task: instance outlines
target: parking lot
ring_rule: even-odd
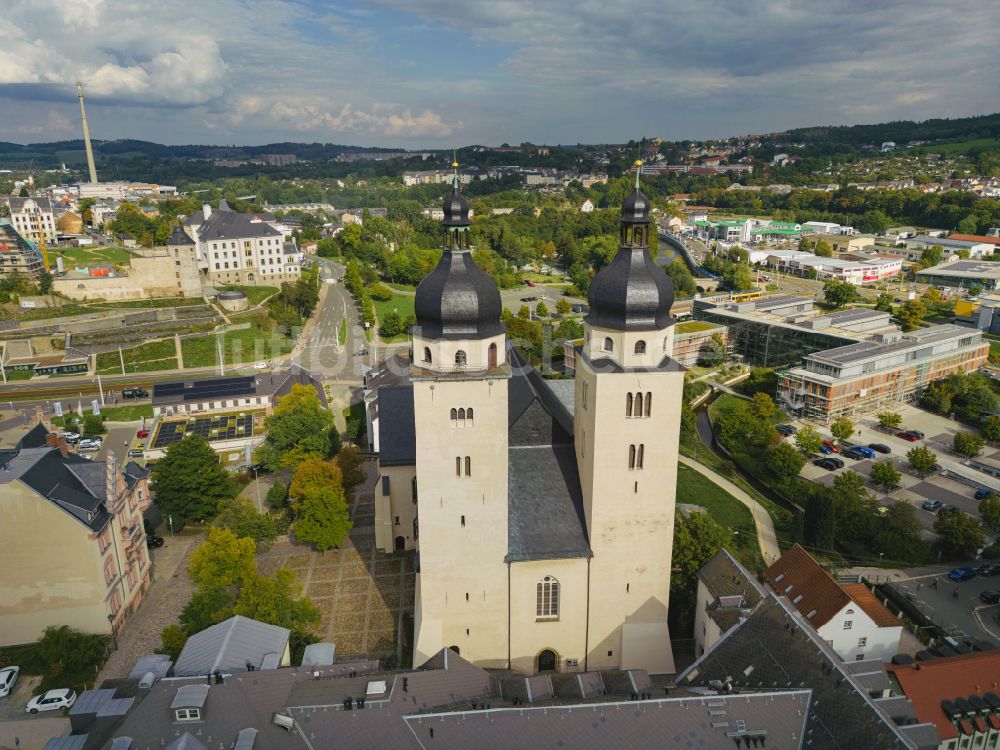
[[[961,582],[952,581],[944,574],[933,574],[890,584],[893,588],[914,603],[927,618],[957,639],[968,638],[1000,643],[1000,623],[996,620],[1000,605],[985,605],[978,596],[984,591],[1000,589],[1000,576],[980,577]]]
[[[882,443],[890,448],[891,454],[876,453],[875,459],[855,460],[835,454],[845,464],[842,468],[831,471],[808,462],[801,472],[801,476],[827,486],[832,485],[835,475],[851,470],[869,478],[873,462],[890,459],[901,474],[900,487],[888,494],[880,488],[870,485],[880,503],[886,505],[896,502],[907,502],[916,508],[918,518],[926,531],[930,534],[937,514],[923,510],[920,506],[926,500],[939,500],[977,517],[979,502],[973,498],[978,487],[986,487],[1000,491],[1000,480],[964,465],[960,457],[950,453],[954,433],[964,428],[961,424],[910,405],[902,405],[893,409],[904,416],[901,429],[914,429],[922,431],[926,437],[913,443],[877,429],[878,422],[874,415],[854,419],[856,432],[844,445],[867,445],[871,443]],[[922,445],[930,448],[936,455],[943,471],[919,477],[909,466],[905,455],[911,448]],[[828,429],[818,428],[824,438],[831,438]],[[800,428],[808,422],[790,422]],[[964,476],[968,481],[960,481],[955,475]],[[795,442],[793,436],[785,439]]]

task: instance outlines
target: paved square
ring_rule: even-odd
[[[322,553],[308,551],[302,546],[280,541],[258,555],[259,569],[269,575],[282,566],[293,570],[303,586],[303,594],[311,599],[321,611],[322,618],[317,634],[322,639],[336,644],[338,658],[359,655],[381,658],[398,657],[408,659],[408,647],[404,647],[401,631],[405,615],[413,616],[415,580],[412,553],[385,554],[376,550],[374,543],[374,496],[375,466],[370,463],[365,466],[369,479],[356,489],[350,502],[350,513],[354,525],[342,549]]]

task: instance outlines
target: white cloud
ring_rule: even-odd
[[[277,102],[269,108],[269,115],[277,122],[292,130],[305,131],[320,130],[341,133],[368,133],[407,138],[421,137],[444,138],[453,134],[455,128],[443,121],[440,115],[427,110],[414,114],[408,109],[399,112],[396,105],[377,103],[367,112],[355,108],[349,101],[335,111],[327,109],[316,103],[300,103]],[[463,124],[459,122],[455,126],[460,130]]]

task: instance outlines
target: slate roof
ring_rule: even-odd
[[[762,574],[765,581],[778,595],[787,597],[812,626],[818,629],[827,623],[838,613],[851,603],[851,598],[832,577],[804,548],[797,544],[789,549]],[[794,601],[801,595],[801,599]]]
[[[9,196],[8,200],[11,213],[21,213],[24,209],[25,202],[31,201],[35,203],[38,209],[42,212],[52,212],[51,200],[47,197],[25,197]]]
[[[499,290],[494,282],[476,263],[470,251],[445,249],[436,267],[420,281],[415,293],[414,308],[417,323],[414,330],[424,337],[452,339],[474,338],[482,339],[504,333],[505,327],[500,320],[502,305]]]
[[[766,591],[743,566],[724,549],[722,549],[698,571],[697,576],[705,585],[708,591],[716,598],[728,596],[742,595],[747,607],[752,608],[766,595]]]
[[[378,390],[379,428],[379,465],[384,466],[407,466],[416,464],[416,448],[415,423],[413,399],[413,388],[411,384],[390,387],[383,387]]]
[[[189,226],[200,224],[197,233],[200,242],[261,237],[271,237],[282,238],[282,233],[264,221],[255,221],[252,215],[233,212],[227,205],[223,208],[223,202],[220,202],[220,207],[212,212],[206,221],[202,212],[197,212],[186,219],[184,223]]]
[[[174,674],[178,676],[206,675],[218,670],[226,672],[245,672],[247,663],[258,669],[267,654],[277,653],[282,654],[287,646],[290,630],[237,615],[189,637],[174,666]]]
[[[167,246],[192,246],[196,244],[180,224],[174,227],[174,228],[166,243]]]
[[[850,672],[836,654],[796,610],[785,600],[769,592],[744,622],[730,631],[677,678],[676,683],[682,687],[707,687],[731,681],[734,692],[744,695],[742,691],[811,689],[812,695],[806,717],[806,746],[813,750],[841,750],[847,748],[878,750],[913,748],[918,747],[891,719]]]

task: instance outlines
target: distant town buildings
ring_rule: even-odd
[[[24,238],[7,219],[0,219],[0,279],[8,278],[15,274],[26,280],[36,279],[44,268],[42,255],[35,245]]]
[[[917,271],[916,281],[941,288],[968,289],[975,287],[987,291],[995,291],[1000,290],[1000,263],[981,260],[957,260]]]

